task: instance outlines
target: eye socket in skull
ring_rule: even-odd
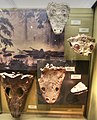
[[[45,87],[42,87],[41,89],[44,93],[45,91]]]
[[[20,97],[22,97],[24,92],[22,88],[20,86],[17,90],[17,95]]]
[[[12,92],[10,87],[6,87],[5,92],[9,98],[12,98]]]
[[[65,18],[66,16],[65,12],[64,14],[63,14]]]
[[[79,44],[75,44],[74,47],[75,49],[79,50],[80,49],[80,45]]]
[[[52,9],[52,14],[55,14],[56,12],[56,10],[54,9]]]
[[[91,51],[92,49],[93,51],[94,47],[91,43],[90,48]]]
[[[56,87],[55,90],[58,91],[59,89],[60,88]]]

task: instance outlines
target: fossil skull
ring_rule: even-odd
[[[27,75],[12,73],[10,74],[5,72],[0,74],[2,77],[2,82],[5,92],[6,99],[8,103],[8,106],[12,116],[16,118],[20,117],[21,113],[22,112],[26,101],[27,95],[31,87],[33,80],[33,75],[29,75],[25,74]]]
[[[78,35],[74,37],[70,37],[67,41],[69,42],[71,47],[75,52],[84,56],[87,56],[92,53],[95,47],[95,40],[91,37],[84,34],[79,35],[78,33]]]
[[[55,103],[59,96],[62,83],[64,79],[65,75],[65,68],[63,67],[59,67],[53,66],[51,63],[50,65],[48,64],[42,69],[41,70],[41,76],[38,80],[41,92],[42,92],[42,95],[46,102],[49,103]]]
[[[61,34],[63,31],[68,19],[69,15],[70,8],[68,7],[69,6],[62,3],[56,3],[52,2],[48,4],[47,8],[47,12],[48,18],[50,22],[52,29],[55,34]]]

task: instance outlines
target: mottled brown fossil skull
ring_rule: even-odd
[[[40,70],[42,71],[41,76],[38,80],[41,92],[42,92],[42,95],[46,102],[49,103],[55,103],[59,96],[62,83],[64,79],[65,75],[65,68],[63,67],[58,67],[51,65],[47,64],[46,67],[45,67],[42,69]]]
[[[92,53],[95,47],[95,39],[94,39],[90,36],[84,35],[86,34],[82,34],[80,35],[79,33],[78,35],[74,37],[70,37],[67,41],[69,42],[72,49],[77,53],[84,56],[87,56]]]
[[[70,8],[68,7],[69,6],[62,3],[56,3],[52,2],[48,4],[47,9],[47,14],[51,25],[52,29],[55,34],[61,34],[63,31],[68,19],[69,15]]]
[[[33,80],[33,75],[29,75],[17,74],[13,73],[11,74],[5,73],[1,73],[2,78],[2,82],[5,92],[6,99],[8,103],[8,106],[12,116],[16,118],[20,117],[22,111],[23,111],[25,104],[27,96],[28,93],[31,87]]]

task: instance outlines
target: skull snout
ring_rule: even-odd
[[[13,98],[10,103],[10,109],[11,115],[15,118],[17,118],[21,116],[21,110],[22,112],[21,106],[21,104],[18,100],[18,98],[15,98],[15,101],[14,98]]]
[[[57,100],[53,97],[53,98],[46,97],[46,102],[49,103],[53,103]]]
[[[21,116],[21,112],[17,111],[12,111],[11,114],[14,118],[19,118]]]
[[[54,28],[53,31],[55,34],[59,34],[63,32],[63,29],[61,28]]]

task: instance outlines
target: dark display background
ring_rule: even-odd
[[[47,63],[52,64],[56,66],[66,66],[64,67],[68,66],[71,67],[69,66],[75,67],[75,72],[70,71],[66,71],[65,77],[62,84],[60,94],[56,102],[53,104],[51,105],[58,105],[56,104],[67,105],[85,105],[87,101],[88,92],[86,92],[86,91],[81,94],[77,95],[70,92],[70,91],[76,84],[80,82],[84,83],[87,87],[88,89],[89,85],[89,82],[88,84],[89,78],[89,61],[61,61],[53,60],[49,61],[48,59],[48,61],[44,60],[45,61],[40,60],[42,61],[38,61],[37,69],[38,67],[37,73],[38,73],[37,77],[39,78],[41,73],[40,70],[40,68],[43,68]],[[39,86],[39,84],[37,80],[38,96],[38,104],[47,104],[43,97],[42,96]],[[81,74],[81,79],[77,80],[79,79],[71,79],[71,74]]]

